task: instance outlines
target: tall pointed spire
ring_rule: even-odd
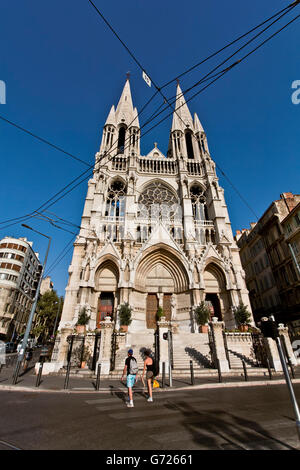
[[[116,120],[115,113],[115,109],[114,105],[112,106],[106,121],[105,123],[105,127],[107,125],[112,125],[116,127]]]
[[[197,132],[204,133],[204,130],[202,125],[197,114],[198,113],[194,113],[194,126],[195,134],[199,133]]]
[[[122,122],[127,125],[128,125],[133,121],[134,117],[134,112],[132,98],[131,94],[129,78],[127,78],[116,110],[116,117],[117,123],[121,123]]]
[[[190,112],[179,84],[178,82],[177,87],[175,109],[173,114],[172,131],[176,130],[180,130],[183,132],[187,127],[193,130],[193,120]]]

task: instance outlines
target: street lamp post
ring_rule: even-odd
[[[33,319],[35,312],[38,299],[39,295],[40,287],[44,272],[45,268],[50,247],[51,237],[39,232],[25,224],[22,224],[22,226],[31,230],[45,237],[49,240],[47,249],[40,277],[38,283],[34,300],[29,317],[27,322],[27,326],[25,332],[22,343],[22,347],[21,347],[13,377],[13,383],[14,385],[17,381],[20,369],[24,356],[26,349],[27,343],[31,328]]]

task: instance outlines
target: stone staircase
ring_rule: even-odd
[[[133,349],[133,355],[137,361],[140,374],[143,370],[144,360],[143,352],[147,349],[150,349],[154,354],[154,334],[151,332],[141,334],[137,333],[133,334],[127,334],[127,340],[126,345],[119,349],[116,354],[115,365],[115,369],[110,373],[110,377],[121,377],[124,367],[126,358],[128,357],[128,349]]]
[[[244,360],[246,365],[247,370],[248,368],[252,368],[257,367],[256,363],[254,362],[248,357],[232,350],[228,349],[230,365],[231,369],[239,369],[243,368],[242,360]]]
[[[194,376],[197,377],[215,375],[216,371],[212,362],[208,334],[204,333],[190,333],[180,332],[180,334],[173,334],[173,368],[172,373],[173,379],[190,376],[190,360],[193,364]],[[152,331],[140,333],[128,334],[126,339],[117,351],[114,370],[110,372],[107,378],[121,378],[129,348],[133,348],[133,354],[137,361],[140,373],[142,373],[143,369],[144,357],[143,353],[146,349],[150,349],[154,354],[154,335]],[[243,355],[241,351],[235,351],[228,348],[230,364],[231,368],[229,373],[225,373],[224,376],[231,375],[241,375],[243,368],[242,360],[244,358],[249,375],[254,375],[258,372],[265,373],[266,369],[258,368],[248,355]],[[87,376],[87,375],[94,376],[94,372],[87,370],[82,370],[71,370],[71,374]],[[166,374],[168,377],[168,372],[166,369]]]
[[[210,369],[214,366],[212,366],[208,335],[204,333],[181,333],[180,336],[175,334],[173,336],[173,377],[190,375],[190,362],[192,360],[195,377],[199,375],[200,371],[204,369]]]

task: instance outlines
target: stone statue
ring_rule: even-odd
[[[176,306],[177,304],[176,299],[176,295],[174,294],[172,294],[171,299],[171,321],[175,321],[176,319]]]

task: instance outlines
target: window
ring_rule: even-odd
[[[114,181],[109,188],[108,193],[106,204],[106,209],[105,216],[111,217],[113,218],[124,217],[125,211],[125,205],[126,189],[124,183],[120,181]]]
[[[296,227],[300,226],[300,212],[298,212],[294,217],[295,222],[296,226]]]
[[[124,154],[125,138],[126,131],[125,127],[121,126],[119,130],[118,143],[118,154]]]
[[[154,182],[148,185],[139,198],[138,203],[139,214],[140,218],[156,220],[173,221],[176,219],[180,219],[180,208],[177,197],[170,189],[160,182]]]
[[[185,138],[187,151],[187,155],[189,159],[194,159],[194,154],[192,140],[192,134],[190,131],[186,131],[185,134]]]
[[[202,189],[200,186],[194,185],[196,186],[192,186],[190,190],[190,194],[192,205],[194,220],[196,221],[203,220],[209,220],[206,203],[206,198]]]

